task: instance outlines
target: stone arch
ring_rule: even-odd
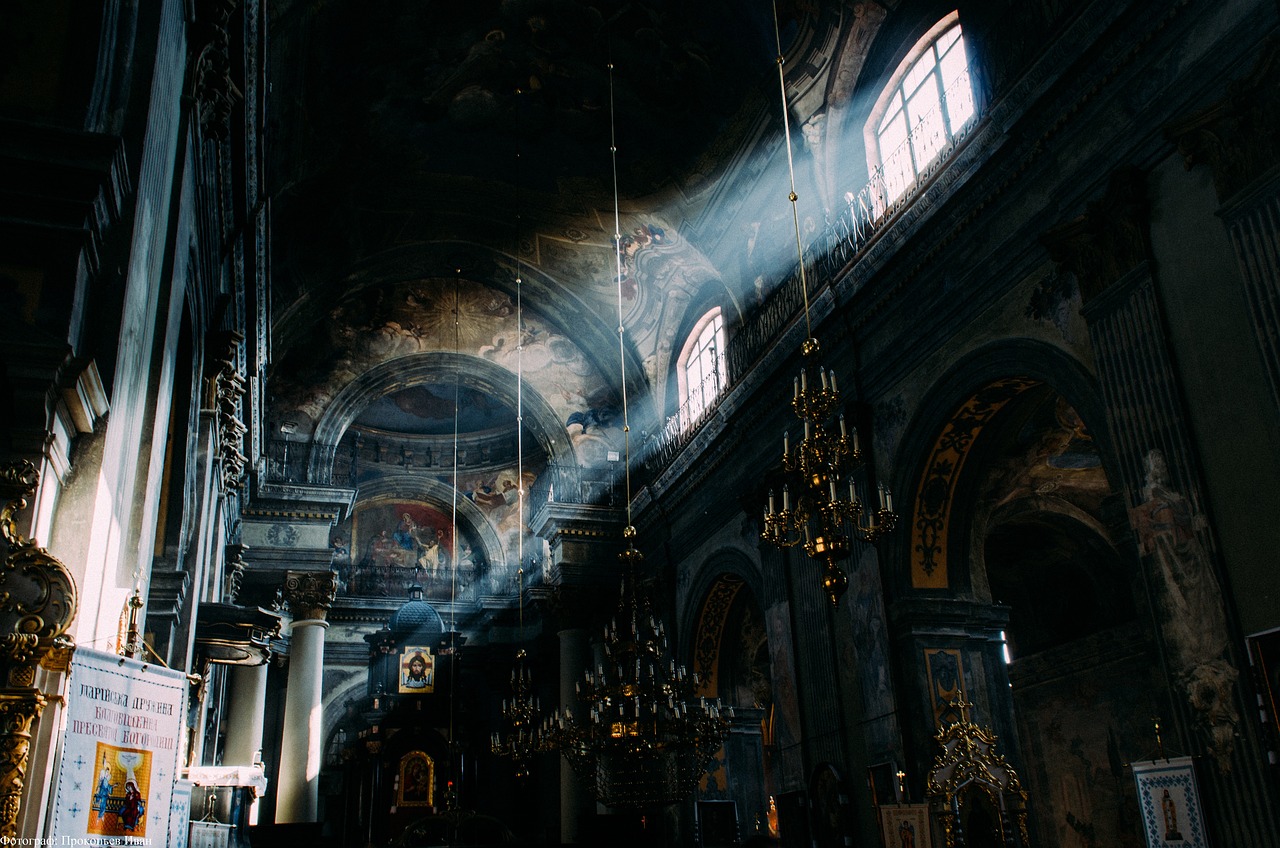
[[[1057,347],[1031,340],[1019,339],[994,343],[963,358],[929,389],[899,447],[898,456],[916,458],[914,463],[898,463],[893,490],[910,496],[898,500],[906,509],[901,517],[904,531],[889,546],[895,560],[903,565],[896,582],[898,589],[955,591],[968,588],[970,578],[964,553],[968,534],[955,519],[961,499],[957,497],[968,461],[987,444],[983,438],[1007,407],[1029,392],[1046,387],[1061,396],[1074,408],[1094,438],[1105,467],[1115,467],[1100,390],[1084,365]]]
[[[698,600],[686,609],[684,632],[688,634],[690,670],[699,674],[698,694],[713,698],[720,694],[722,650],[731,614],[740,598],[749,599],[759,611],[763,612],[759,599],[761,595],[758,570],[744,553],[734,550],[722,550],[709,557],[689,595]]]
[[[316,423],[308,468],[308,479],[325,480],[331,472],[334,452],[342,435],[364,408],[379,397],[392,391],[429,382],[451,382],[456,380],[491,395],[515,409],[517,405],[518,380],[515,374],[496,364],[475,356],[436,351],[412,354],[383,362],[363,373],[339,391]],[[523,389],[524,419],[549,462],[564,461],[576,464],[572,442],[565,426],[545,399],[525,379]]]
[[[445,506],[453,504],[454,490],[452,485],[430,477],[407,474],[389,476],[361,485],[359,496],[361,501],[371,501],[406,494],[406,488],[413,487],[415,497],[436,501]],[[507,548],[481,509],[469,499],[459,496],[457,500],[458,523],[464,522],[474,532],[482,547],[486,562],[492,567],[509,562]]]

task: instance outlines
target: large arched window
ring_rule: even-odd
[[[879,98],[865,129],[869,167],[875,180],[878,169],[882,169],[883,184],[876,193],[881,204],[888,205],[899,199],[963,130],[976,112],[964,41],[957,13],[953,12],[937,24],[918,42],[899,66]]]
[[[711,405],[726,384],[725,347],[725,335],[721,310],[716,306],[701,317],[692,330],[677,360],[677,379],[680,402],[679,425],[682,429],[692,426]]]

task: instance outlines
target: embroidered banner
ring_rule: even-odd
[[[77,647],[71,661],[51,835],[59,843],[93,846],[178,844],[181,836],[169,834],[171,806],[180,763],[188,683],[185,674],[114,655]]]

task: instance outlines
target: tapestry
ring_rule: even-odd
[[[883,805],[880,809],[883,845],[887,848],[930,848],[931,842],[928,808],[926,804]]]

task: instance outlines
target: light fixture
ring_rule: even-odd
[[[516,654],[511,673],[512,698],[502,701],[502,714],[507,726],[504,734],[492,733],[490,750],[495,754],[512,760],[516,777],[522,779],[529,776],[531,762],[535,753],[546,749],[543,739],[543,729],[539,726],[540,702],[534,692],[532,672],[527,663],[527,654],[521,647]],[[523,568],[518,570],[519,590],[523,596]],[[521,634],[523,634],[523,617],[521,600]]]
[[[604,662],[586,671],[576,685],[577,696],[588,705],[587,722],[578,722],[568,708],[548,718],[543,736],[554,741],[575,771],[591,784],[598,801],[608,807],[639,807],[674,803],[690,795],[727,735],[734,710],[722,707],[718,699],[697,698],[692,694],[701,681],[673,659],[663,622],[655,616],[636,572],[643,558],[633,546],[634,530],[628,526],[628,548],[619,557],[625,568],[616,617],[604,629]]]
[[[545,720],[542,734],[548,745],[559,749],[574,770],[590,784],[598,801],[608,807],[638,807],[670,804],[689,796],[729,732],[732,709],[722,710],[719,700],[693,697],[699,678],[677,663],[669,647],[665,626],[655,614],[638,572],[644,559],[635,546],[636,531],[631,522],[630,435],[626,380],[621,261],[621,241],[614,128],[613,63],[608,64],[615,210],[615,278],[618,282],[618,325],[624,444],[624,463],[627,521],[623,534],[626,548],[618,557],[623,571],[617,613],[603,632],[603,662],[585,670],[576,687],[579,699],[586,704],[587,721],[579,721],[568,707]]]
[[[512,698],[502,702],[502,713],[506,726],[505,734],[493,733],[491,740],[491,752],[512,760],[516,778],[527,778],[534,753],[545,749],[539,725],[540,703],[534,692],[531,670],[528,666],[526,651],[521,646],[517,651],[511,673]],[[516,432],[517,438],[517,502],[518,506],[517,541],[518,562],[517,581],[519,620],[519,640],[524,645],[523,600],[525,518],[523,456],[523,351],[524,334],[522,310],[522,281],[520,251],[519,204],[519,173],[520,155],[517,149],[515,254],[516,264],[517,400]]]
[[[783,549],[802,544],[807,555],[824,563],[820,583],[834,606],[848,587],[848,579],[838,563],[851,554],[851,537],[870,543],[897,526],[890,490],[882,484],[878,487],[878,508],[873,511],[864,507],[854,476],[864,462],[856,426],[846,421],[835,372],[819,363],[820,346],[812,331],[803,247],[799,221],[782,49],[775,1],[773,8],[778,69],[790,183],[789,201],[791,205],[807,336],[801,347],[803,362],[798,376],[793,379],[792,410],[803,422],[802,438],[793,448],[789,432],[783,435],[783,466],[785,479],[780,498],[771,489],[764,515],[762,539]]]

